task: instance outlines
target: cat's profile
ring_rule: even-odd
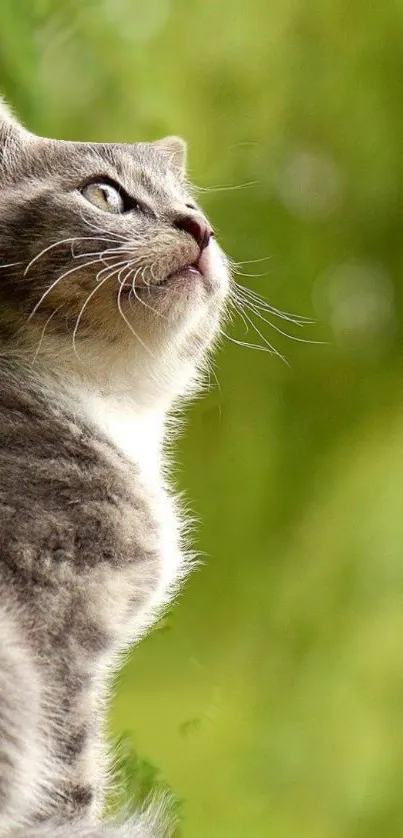
[[[0,835],[18,838],[148,838],[165,834],[163,819],[158,827],[153,813],[142,813],[124,824],[100,824],[108,766],[100,728],[107,684],[121,654],[153,621],[187,570],[176,503],[164,486],[163,449],[166,419],[181,399],[195,389],[209,349],[216,336],[229,285],[226,261],[204,216],[196,206],[184,174],[185,145],[177,138],[131,145],[63,142],[37,137],[21,126],[0,102]]]

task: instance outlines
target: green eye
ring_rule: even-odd
[[[81,190],[82,195],[99,209],[108,212],[118,214],[124,212],[125,208],[123,199],[118,190],[110,184],[102,182],[95,182],[85,185]]]

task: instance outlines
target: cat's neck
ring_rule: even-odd
[[[135,379],[110,377],[100,382],[67,368],[52,370],[47,363],[37,370],[38,379],[50,405],[63,410],[74,417],[78,424],[81,422],[94,428],[94,431],[104,437],[129,459],[138,465],[142,474],[150,485],[159,480],[161,472],[161,460],[166,418],[170,405],[166,401],[149,399],[146,391],[137,387]]]
[[[83,416],[117,448],[128,458],[138,465],[147,482],[154,482],[160,474],[161,466],[162,447],[164,432],[164,413],[159,410],[142,408],[138,406],[133,398],[120,396],[112,393],[108,394],[77,389],[74,395],[83,412]]]
[[[165,417],[181,402],[199,391],[203,377],[194,361],[185,355],[176,363],[167,350],[146,358],[139,358],[136,353],[137,347],[129,343],[118,347],[113,345],[106,351],[96,344],[80,347],[75,352],[70,345],[60,345],[56,339],[48,338],[46,349],[31,361],[22,353],[20,360],[27,373],[52,391],[85,409],[87,416],[95,420],[109,434],[116,434],[118,426],[123,434],[128,422],[133,429],[138,428],[134,438],[125,440],[125,451],[132,459],[137,453],[142,454],[142,438],[147,439],[150,435],[161,441]]]

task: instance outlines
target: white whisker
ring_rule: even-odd
[[[78,359],[81,360],[77,352],[76,345],[76,339],[80,322],[87,306],[90,301],[99,289],[108,281],[115,271],[112,269],[112,273],[105,276],[103,280],[99,283],[97,282],[98,274],[95,280],[96,284],[94,288],[87,297],[83,305],[80,310],[79,314],[76,320],[75,326],[73,331],[72,340],[73,351]]]
[[[258,186],[258,181],[251,181],[235,185],[222,185],[211,187],[202,187],[193,185],[193,189],[197,192],[209,193],[210,192],[235,191],[254,186]]]
[[[125,245],[119,245],[114,248],[106,248],[101,251],[88,251],[81,253],[77,253],[77,254],[73,252],[73,244],[71,250],[71,254],[73,259],[77,259],[96,254],[103,256],[105,254],[117,254],[127,249]],[[115,244],[114,240],[95,238],[96,241],[105,241]]]
[[[232,268],[236,269],[238,267],[242,267],[248,264],[254,264],[273,260],[273,256],[267,256],[263,257],[257,258],[256,259],[237,261],[232,259],[228,259]]]
[[[123,286],[120,285],[117,297],[117,302],[119,313],[133,335],[140,343],[147,352],[154,358],[156,358],[150,349],[144,342],[136,332],[125,315],[122,309],[121,302],[121,295]]]
[[[268,340],[259,329],[253,321],[244,310],[244,315],[252,327],[258,335],[269,348],[271,352],[277,356],[285,363],[289,366],[288,362],[282,354],[277,350],[275,348]]]
[[[245,326],[245,333],[247,334],[249,331],[249,327],[243,312],[242,306],[240,303],[240,301],[235,298],[232,301],[235,309],[243,321],[243,322]]]
[[[128,301],[131,309],[133,310],[132,301],[131,303],[132,297],[139,299],[135,289],[135,283],[137,276],[141,270],[141,266],[140,268],[137,268],[137,270],[133,271],[132,281],[131,282],[131,286],[128,298]],[[125,281],[126,283],[126,279],[131,275],[129,273],[127,278],[125,276]],[[132,271],[132,267],[130,270]]]
[[[303,316],[295,315],[289,312],[282,311],[269,304],[263,297],[256,292],[236,282],[235,283],[236,290],[235,294],[238,298],[240,302],[253,302],[254,305],[262,310],[266,311],[275,316],[293,323],[294,324],[301,327],[305,325],[315,325],[315,320],[307,318]]]
[[[233,273],[238,276],[241,276],[249,278],[260,278],[267,277],[268,273],[266,270],[266,272],[258,273],[248,273],[237,270],[234,270]]]
[[[244,341],[237,339],[229,335],[223,330],[221,330],[222,335],[227,339],[236,345],[257,350],[271,354],[277,354],[274,351],[262,345]]]
[[[24,264],[23,261],[19,261],[17,262],[2,264],[0,264],[0,269],[4,269],[10,267],[19,265]]]
[[[139,296],[138,292],[136,290],[135,284],[135,280],[137,276],[138,270],[133,278],[131,288],[132,292],[134,296],[143,306],[151,311],[158,316],[165,320],[167,319],[162,313],[158,311]],[[148,285],[148,292],[150,288]],[[142,269],[137,269],[140,270]]]
[[[124,264],[120,269],[118,273],[117,280],[120,286],[124,287],[127,281],[130,276],[132,270],[129,259]],[[125,274],[123,278],[124,272]]]
[[[117,269],[123,265],[123,268],[120,270],[124,270],[128,263],[128,259],[126,259],[111,265],[109,265],[100,270],[97,274],[96,281],[99,282],[99,278],[103,275],[102,274],[108,271],[112,268],[114,269],[113,272],[114,273],[116,268]],[[120,276],[120,272],[119,270],[119,274]]]
[[[303,343],[312,344],[326,344],[326,341],[312,340],[296,336],[286,332],[262,315],[261,311],[255,306],[251,303],[244,301],[244,305],[261,320],[271,327],[278,333],[292,340]]]
[[[106,235],[107,231],[93,224],[84,216],[83,212],[80,212],[80,216],[83,222],[91,231],[100,233],[102,235]],[[127,243],[127,237],[114,231],[111,235],[117,240]]]
[[[56,286],[62,280],[67,276],[73,273],[78,270],[82,270],[100,261],[99,258],[97,258],[83,265],[77,265],[73,268],[70,269],[60,276],[56,278],[52,284],[47,288],[39,300],[34,307],[28,318],[29,321],[34,315],[44,300],[48,295]]]
[[[150,273],[154,282],[157,282],[157,278],[155,276],[154,269],[156,266],[157,260],[154,260],[149,270],[150,270]]]
[[[63,245],[61,244],[73,243],[80,240],[99,240],[99,237],[77,236],[57,241],[49,245],[37,254],[28,264],[25,270],[23,275],[26,276],[33,264],[37,261],[44,255],[48,252],[56,247]],[[105,239],[106,241],[109,239]]]
[[[37,347],[31,363],[33,366],[39,354],[42,344],[45,335],[46,329],[49,323],[58,311],[62,308],[63,304],[60,304],[50,315],[47,319],[43,327]]]
[[[118,282],[123,288],[126,284],[133,270],[133,266],[140,260],[137,259],[133,259],[131,260],[127,260],[123,267],[119,270],[118,277]],[[136,277],[141,269],[142,268],[138,268],[135,273]],[[130,298],[130,292],[129,295]]]

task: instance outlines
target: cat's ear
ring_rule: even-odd
[[[155,148],[166,157],[170,169],[174,172],[177,177],[183,178],[186,172],[187,150],[186,143],[181,138],[174,136],[169,136],[153,143]]]
[[[0,98],[0,150],[4,150],[12,145],[20,146],[29,136],[29,132],[23,127],[13,115],[10,109],[3,99]]]

